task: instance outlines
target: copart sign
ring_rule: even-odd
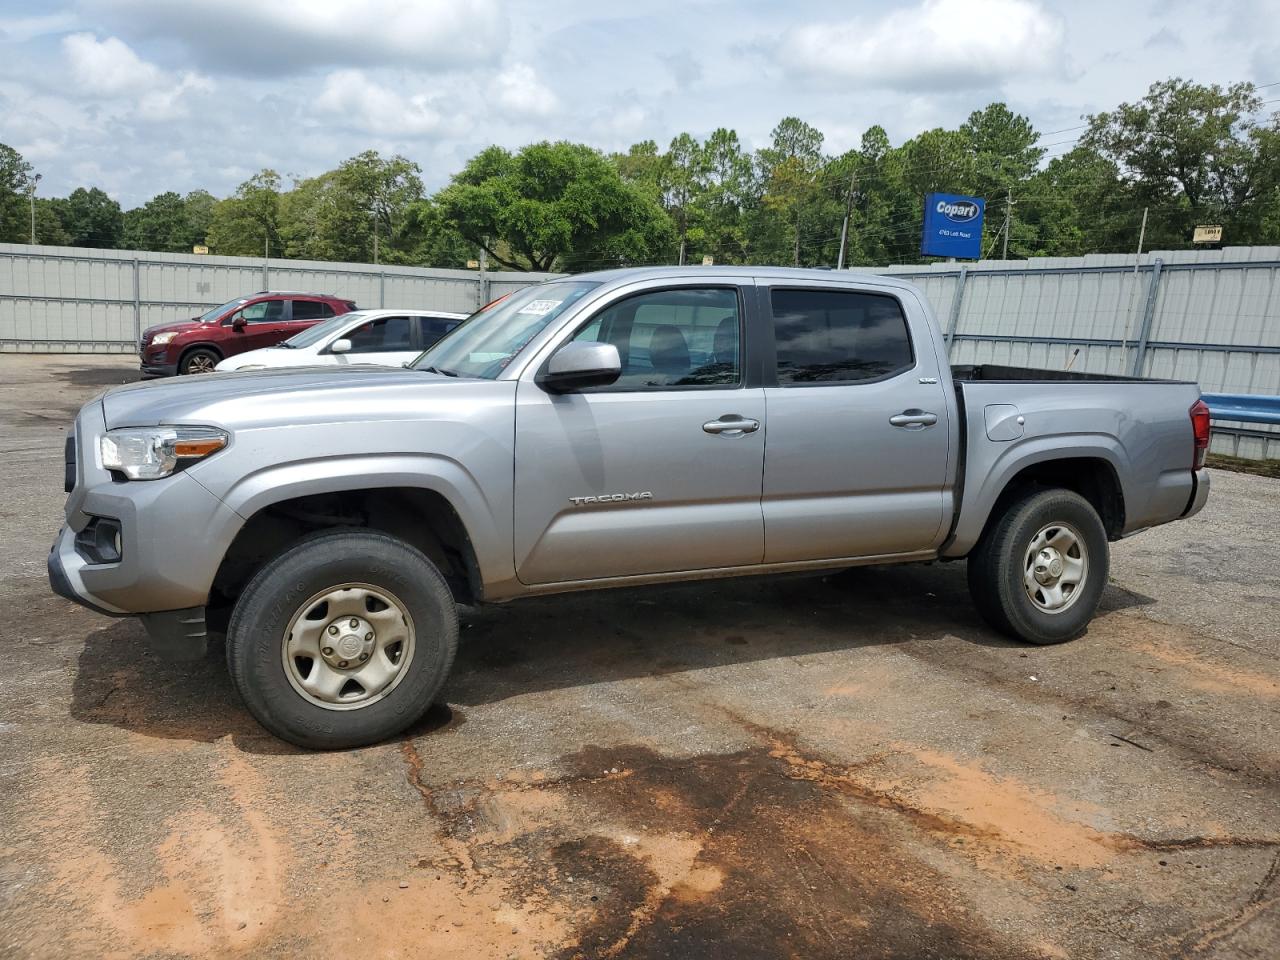
[[[953,257],[960,259],[980,259],[985,202],[982,198],[936,193],[926,195],[921,253],[927,256]]]

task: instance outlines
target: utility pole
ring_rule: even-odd
[[[37,174],[28,180],[27,190],[29,198],[30,210],[30,244],[35,246],[36,240],[34,198],[36,187],[42,176],[41,174]]]
[[[1004,229],[1003,247],[1002,260],[1008,260],[1008,248],[1011,224],[1013,200],[1012,199],[1012,189],[1011,182],[1007,189],[1006,204],[1006,217]]]
[[[837,270],[844,269],[846,259],[848,234],[857,174],[856,166],[851,174],[846,197],[846,207],[842,225]]]
[[[1121,358],[1122,366],[1126,361],[1125,355],[1127,352],[1129,335],[1138,285],[1140,264],[1144,244],[1146,224],[1148,219],[1149,207],[1144,207],[1136,256],[1129,308],[1126,312],[1125,323],[1121,348]]]

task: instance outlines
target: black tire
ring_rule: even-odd
[[[1068,641],[1083,634],[1094,615],[1108,580],[1109,552],[1105,527],[1093,506],[1080,495],[1065,489],[1033,490],[1005,505],[1002,515],[992,518],[982,540],[968,557],[968,586],[976,609],[990,625],[1001,632],[1040,646]],[[1054,613],[1046,612],[1033,601],[1024,585],[1028,552],[1036,535],[1043,529],[1057,523],[1069,525],[1079,534],[1087,557],[1087,570],[1068,607]]]
[[[423,553],[402,541],[379,532],[342,530],[306,538],[263,567],[251,580],[238,599],[228,629],[225,651],[232,681],[252,714],[268,731],[291,743],[308,748],[335,749],[368,745],[396,735],[415,723],[432,704],[451,668],[457,647],[458,623],[456,604],[440,572]],[[295,614],[312,597],[331,587],[353,583],[367,584],[390,592],[402,603],[412,622],[414,635],[413,653],[399,679],[382,698],[356,709],[330,709],[311,702],[296,690],[285,669],[282,644]]]
[[[211,348],[198,347],[190,350],[182,356],[178,368],[179,375],[191,375],[212,372],[217,363],[223,359],[219,353]]]

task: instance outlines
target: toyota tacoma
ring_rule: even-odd
[[[718,267],[617,270],[544,282],[509,295],[453,330],[404,369],[352,367],[221,374],[116,387],[81,408],[66,446],[66,520],[48,559],[54,591],[108,615],[139,615],[160,652],[189,660],[205,655],[207,629],[225,630],[229,672],[248,709],[270,731],[295,744],[326,749],[366,744],[394,735],[418,719],[441,690],[459,642],[457,606],[604,587],[964,558],[975,607],[996,630],[1035,644],[1061,643],[1085,632],[1108,580],[1109,542],[1198,512],[1208,499],[1209,416],[1196,384],[993,366],[950,367],[942,333],[921,291],[899,280],[852,272]]]

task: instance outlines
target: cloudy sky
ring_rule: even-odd
[[[492,142],[513,146],[544,138],[568,138],[615,150],[649,137],[664,144],[683,129],[701,136],[720,125],[734,127],[749,147],[762,145],[779,117],[796,114],[824,131],[830,153],[853,147],[867,125],[882,123],[895,143],[925,128],[957,125],[972,110],[999,98],[1034,119],[1051,154],[1067,150],[1082,115],[1139,97],[1151,82],[1176,74],[1202,82],[1280,82],[1280,0],[908,0],[904,2],[778,0],[594,0],[28,0],[0,0],[0,141],[16,147],[44,176],[41,195],[61,195],[78,185],[100,186],[129,206],[162,191],[203,187],[222,196],[263,166],[300,177],[315,174],[366,148],[403,153],[420,164],[428,187],[440,186],[479,148]],[[1280,98],[1280,83],[1263,92]]]

